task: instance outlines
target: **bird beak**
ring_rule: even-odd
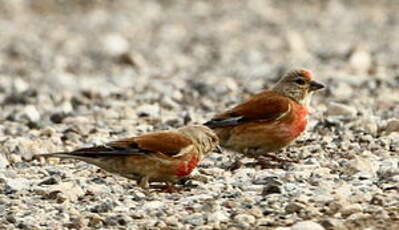
[[[219,146],[221,145],[217,145],[215,148],[215,152],[218,153],[223,153],[223,149]]]
[[[308,90],[313,91],[317,91],[322,89],[326,87],[322,84],[315,81],[311,81],[310,85],[310,89]]]

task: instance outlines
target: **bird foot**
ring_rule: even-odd
[[[236,162],[234,162],[226,168],[227,170],[231,171],[235,171],[242,167],[243,165],[243,164],[238,158],[234,161]]]
[[[266,153],[264,153],[260,155],[252,156],[258,161],[245,164],[248,166],[255,166],[260,165],[262,169],[266,169],[281,168],[284,164],[282,163],[298,163],[298,161],[289,159],[286,159],[280,158],[272,154]]]
[[[184,183],[182,184],[185,186],[191,181],[198,181],[203,183],[207,183],[209,181],[209,177],[208,176],[211,176],[211,175],[204,173],[204,170],[200,170],[200,174],[201,173],[205,174],[205,175],[195,175],[191,175],[180,181]],[[208,175],[206,176],[204,176],[206,175]]]
[[[280,163],[298,163],[298,161],[297,160],[287,159],[280,158],[272,154],[268,153],[264,153],[259,156],[261,157],[265,157],[271,159],[273,161]],[[259,162],[260,159],[261,158],[257,158]]]
[[[259,165],[261,168],[262,169],[272,169],[279,168],[282,166],[279,164],[273,163],[273,161],[268,160],[264,158],[256,158],[256,160],[255,162],[251,162],[246,165],[251,166],[253,166],[254,167]]]
[[[245,163],[245,164],[241,162],[241,160],[237,158],[234,163],[233,163],[225,169],[232,171],[238,170],[240,168],[244,165],[246,166],[253,167],[260,165],[262,169],[281,168],[281,163],[298,163],[298,161],[296,160],[286,159],[280,158],[274,155],[268,153],[264,153],[260,155],[257,155],[251,156],[257,160],[254,162]]]
[[[172,193],[178,193],[184,190],[182,189],[184,188],[178,187],[173,186],[175,185],[151,185],[150,187],[151,189],[155,189],[157,192]]]

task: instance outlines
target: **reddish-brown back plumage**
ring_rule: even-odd
[[[276,119],[280,117],[289,110],[290,99],[276,94],[270,91],[265,91],[254,96],[245,102],[242,103],[222,114],[215,116],[215,119],[226,119],[234,117],[238,117],[242,116],[247,122],[252,121],[267,121]]]
[[[145,134],[138,137],[128,138],[116,141],[110,143],[110,145],[126,146],[133,145],[131,144],[137,145],[138,148],[154,152],[160,152],[167,155],[172,156],[180,152],[184,148],[188,146],[193,144],[192,140],[186,136],[182,134],[175,131],[161,131],[153,133]]]

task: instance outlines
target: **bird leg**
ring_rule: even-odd
[[[182,191],[182,188],[179,188],[171,184],[167,183],[166,185],[161,185],[159,184],[155,185],[151,185],[151,188],[154,189],[159,190],[159,192],[171,193],[180,192]]]
[[[298,163],[298,161],[296,160],[286,159],[280,158],[275,155],[268,153],[264,153],[259,156],[261,157],[265,157],[269,158],[273,161],[280,163],[286,163],[284,162],[294,163]],[[259,158],[258,159],[259,161]]]
[[[286,159],[280,158],[272,154],[266,153],[264,153],[260,155],[255,157],[255,159],[258,161],[254,164],[260,165],[262,169],[271,168],[276,168],[281,167],[281,164],[289,162],[290,163],[297,163],[297,161],[295,160]],[[272,163],[273,162],[275,163]]]
[[[227,170],[234,171],[235,171],[242,167],[243,166],[243,162],[240,160],[241,159],[237,157],[233,163],[227,167]]]
[[[137,183],[139,186],[140,187],[145,190],[149,188],[149,178],[147,177],[142,177],[138,179],[137,182]]]
[[[153,189],[160,190],[160,192],[164,192],[171,193],[180,191],[181,189],[176,187],[172,184],[168,183],[165,184],[167,185],[156,184],[151,185],[149,182],[150,177],[142,177],[138,179],[137,183],[144,191],[149,192],[148,189]]]
[[[288,162],[293,163],[297,163],[297,161],[286,159],[280,158],[275,155],[268,153],[261,153],[261,154],[254,152],[247,152],[247,155],[256,159],[256,162],[252,162],[245,165],[249,166],[253,166],[260,165],[262,169],[271,168],[277,168],[281,166],[281,163],[285,163]]]
[[[251,166],[256,167],[254,166],[260,165],[261,169],[267,169],[280,168],[278,167],[282,165],[280,165],[275,163],[275,161],[272,161],[267,159],[263,157],[255,157],[256,161],[255,162],[251,162],[247,164],[247,166]]]
[[[187,176],[179,180],[179,184],[187,188],[189,187],[193,188],[198,186],[192,183],[194,181],[198,181],[203,183],[207,183],[209,180],[207,176],[204,176],[207,175],[211,175],[209,174],[200,169],[199,171],[201,174],[193,175]],[[200,175],[203,174],[206,174],[204,175]]]

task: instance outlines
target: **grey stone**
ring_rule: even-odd
[[[239,214],[234,217],[235,222],[239,225],[237,226],[239,226],[245,229],[246,229],[250,228],[254,223],[255,225],[256,218],[254,216],[247,214]]]
[[[4,175],[1,175],[0,180],[2,180],[4,183],[6,187],[6,191],[7,190],[10,192],[14,191],[17,192],[23,190],[27,190],[32,184],[34,182],[24,178],[5,178]]]
[[[349,229],[345,226],[343,221],[338,219],[333,218],[329,218],[324,220],[323,220],[320,222],[323,227],[327,230],[347,230]]]
[[[184,222],[195,226],[199,226],[204,224],[205,222],[205,220],[203,214],[199,213],[195,213],[195,214],[190,215],[183,218]]]
[[[399,119],[393,118],[395,119],[388,120],[385,128],[385,132],[388,134],[395,132],[399,132]]]

